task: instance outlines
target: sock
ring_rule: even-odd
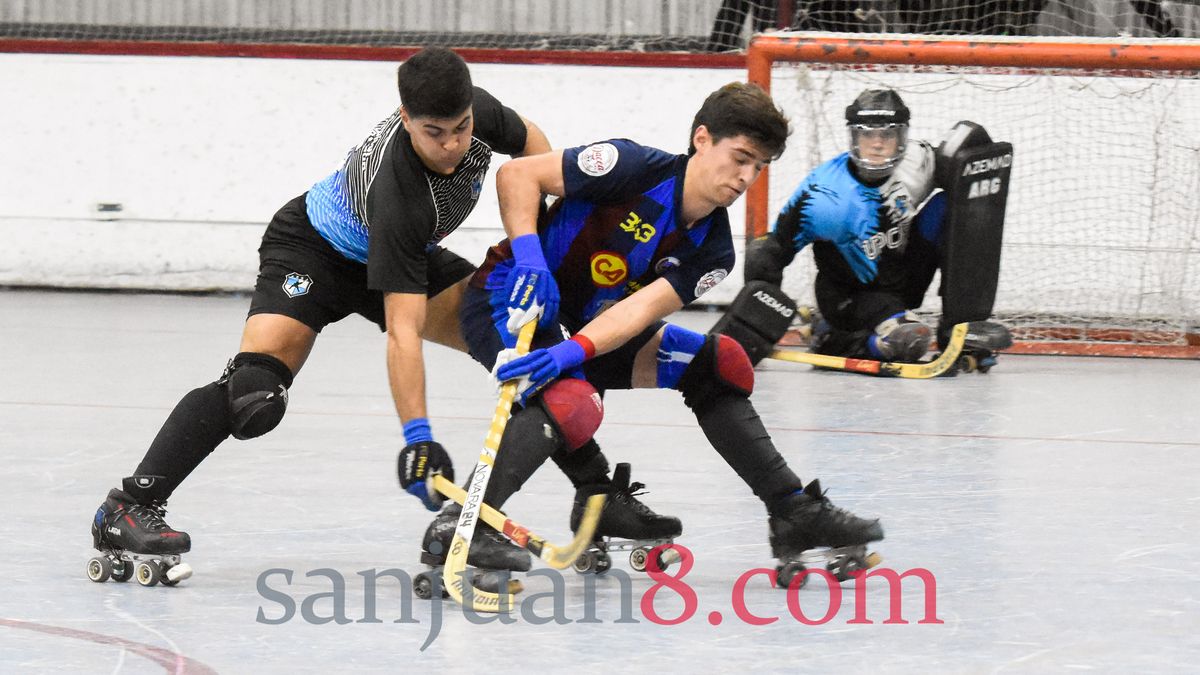
[[[225,387],[211,383],[190,392],[181,399],[162,426],[136,470],[135,475],[163,476],[154,485],[152,498],[164,502],[183,481],[217,446],[231,435],[232,429]]]

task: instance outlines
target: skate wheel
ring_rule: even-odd
[[[846,556],[840,556],[826,564],[826,570],[839,582],[844,582],[851,578],[850,573],[858,569],[858,567],[850,557]]]
[[[145,587],[152,587],[158,584],[161,579],[161,569],[157,561],[145,561],[138,562],[135,568],[135,576],[138,583]]]
[[[978,362],[974,356],[967,355],[960,357],[958,364],[960,371],[967,373],[974,372],[978,367]]]
[[[523,591],[524,587],[520,580],[511,578],[511,572],[499,570],[477,570],[471,576],[471,584],[475,590],[490,593],[514,595]]]
[[[596,557],[593,551],[585,551],[573,562],[572,567],[577,573],[581,574],[592,573],[594,570],[596,562]]]
[[[192,576],[192,570],[187,563],[181,563],[171,566],[165,566],[162,568],[161,581],[165,586],[175,586],[180,582]]]
[[[599,574],[603,573],[611,567],[611,559],[605,551],[593,548],[586,551],[573,563],[573,567],[577,573],[584,574],[590,573]]]
[[[876,552],[872,552],[866,556],[864,561],[866,569],[874,568],[882,563],[882,556]]]
[[[113,570],[113,566],[111,560],[107,557],[98,556],[92,558],[88,561],[86,569],[88,578],[94,582],[101,583],[105,582],[112,576]]]
[[[433,593],[433,581],[429,572],[420,572],[414,579],[413,589],[414,593],[419,599],[426,600],[431,600]]]
[[[776,571],[777,576],[776,585],[780,588],[786,589],[790,587],[792,580],[798,575],[805,571],[806,567],[802,563],[796,562],[791,562],[777,566]],[[803,577],[802,581],[797,588],[802,588],[808,581],[808,577]]]
[[[129,581],[134,576],[134,568],[133,564],[123,560],[118,559],[113,561],[112,566],[112,580],[123,583]]]
[[[629,559],[631,567],[638,572],[645,572],[649,557],[649,550],[643,547],[639,547],[631,551]]]

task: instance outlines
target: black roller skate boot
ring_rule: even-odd
[[[968,322],[968,332],[965,338],[961,355],[957,364],[957,369],[962,372],[977,372],[984,375],[997,363],[996,352],[1012,346],[1012,336],[1006,327],[998,323],[987,321]]]
[[[501,534],[483,522],[478,522],[468,552],[467,564],[473,567],[471,580],[474,587],[482,591],[514,594],[524,589],[519,580],[511,579],[511,572],[525,572],[531,568],[531,556],[526,550],[510,542]],[[431,566],[433,570],[420,573],[414,578],[414,588],[417,595],[425,600],[432,596],[433,575],[441,576],[441,567],[445,564],[462,508],[459,504],[450,504],[439,513],[428,527],[424,535],[420,559],[422,563]],[[449,597],[443,587],[443,597]]]
[[[814,480],[802,490],[792,494],[769,516],[769,537],[772,553],[780,562],[776,569],[778,587],[787,588],[793,578],[811,566],[823,565],[839,582],[851,578],[854,572],[871,568],[881,562],[880,555],[866,552],[868,543],[883,539],[883,529],[877,520],[865,520],[833,505],[821,490],[819,480]]]
[[[579,573],[603,573],[611,567],[611,558],[608,552],[614,550],[630,550],[630,567],[639,572],[646,570],[652,549],[660,545],[672,543],[682,532],[681,522],[678,518],[658,514],[636,498],[643,493],[644,484],[630,481],[631,466],[627,463],[619,463],[615,467],[611,484],[580,487],[577,491],[570,519],[570,527],[573,532],[578,529],[588,497],[602,493],[608,494],[595,535],[593,545],[581,555],[573,566]],[[672,548],[664,548],[658,555],[659,570],[664,570],[679,559],[679,554]]]
[[[886,362],[910,363],[920,361],[929,349],[933,336],[933,332],[930,327],[922,322],[911,312],[900,312],[887,318],[876,327],[874,333],[867,339],[867,348],[873,358]]]
[[[180,556],[190,550],[190,538],[187,533],[174,530],[164,520],[166,502],[153,497],[153,487],[158,476],[134,476],[123,479],[122,489],[113,489],[95,514],[91,528],[94,547],[103,554],[92,558],[87,563],[87,574],[92,581],[103,582],[111,578],[122,583],[136,576],[139,584],[149,587],[161,582],[171,587],[192,575],[191,567],[180,561]]]

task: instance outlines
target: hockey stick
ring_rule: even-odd
[[[581,521],[572,541],[564,546],[553,545],[484,502],[480,506],[480,520],[503,534],[512,541],[537,556],[554,569],[565,569],[573,564],[590,544],[599,521],[606,497],[602,493],[588,498]],[[434,479],[435,489],[462,506],[468,496],[465,490],[438,474]]]
[[[779,360],[812,365],[819,367],[880,376],[919,379],[928,379],[937,377],[949,371],[959,359],[968,329],[968,324],[960,323],[953,328],[950,341],[940,356],[932,361],[921,363],[909,363],[887,362],[824,355],[795,350],[775,350],[770,354],[770,358]]]
[[[516,380],[502,384],[501,391],[485,441],[470,481],[469,492],[463,499],[463,505],[442,574],[445,588],[454,600],[464,605],[464,575],[469,549],[480,514],[483,498],[517,390]],[[471,607],[477,611],[491,612],[512,611],[512,593],[500,594],[471,587]],[[521,328],[516,345],[517,354],[528,353],[536,327],[535,320],[528,322]]]

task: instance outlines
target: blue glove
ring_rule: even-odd
[[[429,423],[426,418],[416,418],[403,425],[407,445],[399,454],[397,462],[397,473],[402,489],[419,498],[428,510],[437,512],[445,498],[433,486],[431,477],[436,474],[441,474],[450,481],[454,481],[454,473],[451,459],[442,446],[432,439]]]
[[[514,255],[514,265],[506,277],[504,289],[508,316],[506,327],[510,334],[517,335],[524,324],[540,316],[539,327],[544,328],[554,328],[559,304],[559,291],[543,255],[539,238],[536,234],[527,234],[512,240],[511,245]]]
[[[594,354],[594,347],[586,337],[577,335],[571,339],[559,343],[548,348],[536,350],[499,366],[495,373],[497,379],[502,382],[514,379],[524,379],[518,386],[519,402],[523,405],[539,391],[562,375],[579,366]]]

